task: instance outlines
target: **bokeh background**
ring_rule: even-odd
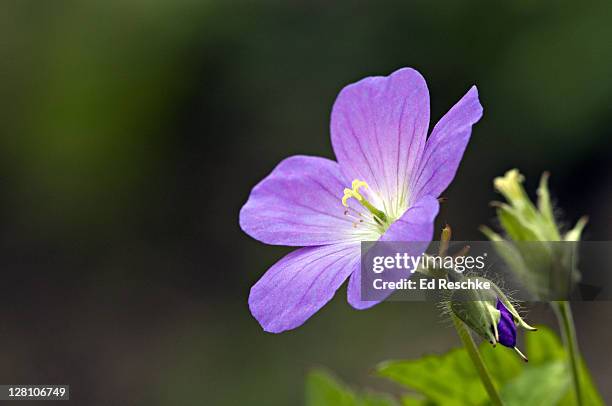
[[[298,405],[302,403],[304,375],[312,366],[326,366],[353,385],[397,391],[395,387],[371,376],[372,366],[386,358],[416,357],[428,352],[441,352],[459,344],[453,331],[431,303],[386,303],[361,313],[347,306],[343,288],[329,305],[299,329],[279,335],[265,334],[247,311],[249,287],[288,249],[262,245],[240,232],[237,214],[253,186],[287,155],[306,154],[332,157],[328,127],[332,101],[343,86],[368,75],[387,74],[402,66],[416,67],[428,79],[433,122],[476,83],[486,112],[476,128],[455,182],[448,190],[438,224],[451,223],[457,239],[482,239],[476,226],[492,223],[492,178],[515,166],[528,176],[527,186],[533,190],[542,171],[550,169],[553,193],[568,224],[588,213],[587,240],[610,240],[612,224],[611,158],[612,98],[612,3],[605,1],[339,1],[103,0],[85,2],[2,0],[0,16],[0,254],[2,269],[0,288],[0,384],[70,383],[74,405]],[[612,341],[612,303],[579,303],[575,307],[580,343],[605,399],[612,402],[612,365],[607,344]],[[555,324],[547,306],[537,305],[528,314],[531,322]]]

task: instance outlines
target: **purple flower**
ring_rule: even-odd
[[[499,338],[498,342],[507,347],[512,348],[516,347],[516,326],[512,315],[510,312],[498,298],[496,306],[500,313],[500,317],[497,328]]]
[[[472,87],[467,93],[436,125],[428,139],[429,115],[429,93],[424,79],[415,69],[403,68],[386,77],[369,77],[347,86],[341,91],[333,107],[331,118],[331,139],[337,162],[320,157],[294,156],[283,160],[270,174],[254,187],[240,214],[240,226],[251,237],[268,244],[305,247],[292,252],[273,265],[251,289],[249,303],[251,312],[266,331],[277,333],[300,326],[334,296],[337,289],[350,277],[348,285],[348,302],[358,310],[374,306],[378,301],[362,302],[360,292],[360,241],[432,241],[433,222],[439,208],[437,199],[453,179],[470,137],[472,125],[483,115],[476,87]]]

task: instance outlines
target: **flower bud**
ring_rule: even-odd
[[[498,343],[514,349],[526,362],[527,358],[516,348],[516,327],[520,326],[527,330],[532,331],[536,330],[524,321],[510,301],[497,285],[485,278],[475,276],[469,277],[448,274],[452,279],[471,279],[475,281],[488,282],[492,289],[484,290],[475,289],[455,291],[451,296],[449,303],[450,310],[455,315],[477,334],[488,341],[494,346]]]
[[[497,326],[499,342],[503,345],[507,347],[514,348],[516,345],[516,327],[512,318],[511,314],[508,310],[499,299],[496,306],[500,313],[500,318]]]

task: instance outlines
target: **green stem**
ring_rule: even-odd
[[[552,302],[552,306],[555,311],[562,332],[564,343],[569,354],[569,358],[576,401],[577,406],[583,406],[579,373],[580,359],[580,355],[571,308],[569,302],[565,301]]]
[[[453,315],[452,317],[454,325],[463,344],[466,349],[468,354],[476,369],[493,405],[499,406],[503,406],[503,403],[494,385],[490,374],[470,333],[461,320],[457,316]]]

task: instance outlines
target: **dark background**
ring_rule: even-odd
[[[591,216],[585,239],[610,240],[611,218],[612,31],[610,2],[536,1],[491,2],[485,1],[169,1],[2,1],[0,13],[0,252],[2,271],[0,287],[0,384],[70,384],[74,405],[290,405],[301,404],[304,374],[313,366],[324,365],[354,385],[398,390],[370,375],[373,365],[387,358],[417,357],[426,352],[441,352],[459,344],[454,332],[431,303],[386,303],[361,313],[349,307],[342,288],[331,303],[299,329],[279,335],[265,334],[247,311],[249,287],[288,249],[262,245],[240,232],[237,214],[252,187],[283,158],[297,153],[333,157],[328,132],[330,110],[337,93],[345,85],[369,75],[385,74],[410,65],[426,76],[431,94],[432,125],[475,83],[485,109],[437,222],[451,223],[457,240],[482,239],[476,227],[492,223],[493,178],[516,166],[527,176],[527,187],[534,191],[541,171],[549,170],[560,217],[572,225],[583,213]],[[582,303],[575,306],[580,344],[602,392],[612,402],[612,373],[608,345],[612,339],[612,303]],[[529,313],[529,322],[555,324],[550,310],[540,304]]]

